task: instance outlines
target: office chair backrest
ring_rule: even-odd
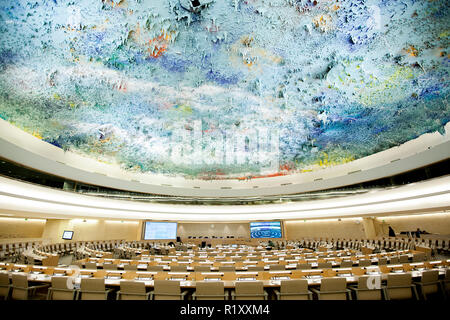
[[[399,260],[398,256],[391,256],[390,259],[390,264],[398,264],[399,262]]]
[[[362,259],[360,260],[359,261],[359,266],[363,267],[368,266],[372,265],[371,264],[371,260],[366,259]]]
[[[69,277],[65,276],[53,276],[51,279],[51,286],[52,288],[61,289],[68,289],[67,284]]]
[[[281,281],[279,300],[309,300],[311,297],[310,293],[308,290],[308,283],[306,279],[295,279],[291,280],[285,280]]]
[[[357,288],[360,289],[368,289],[367,282],[367,281],[369,278],[369,276],[360,276],[358,280],[358,284]]]
[[[382,298],[381,288],[379,289],[369,289],[367,285],[367,282],[370,277],[368,276],[360,276],[358,280],[358,284],[357,289],[358,287],[359,291],[357,291],[357,299],[360,300],[381,300]]]
[[[321,280],[320,291],[319,300],[347,300],[347,295],[345,291],[346,290],[346,279],[341,277],[333,277],[329,278],[324,278]],[[345,292],[335,292],[337,291],[343,291]]]
[[[112,263],[108,264],[103,264],[103,269],[108,270],[118,270],[118,268],[117,264],[113,264]]]
[[[294,279],[290,280],[285,280],[281,281],[280,292],[283,293],[308,293],[308,281],[305,279]]]
[[[105,283],[103,277],[102,279],[90,278],[84,278],[86,279],[81,279],[81,299],[84,300],[104,300],[106,299],[105,288]],[[94,292],[83,292],[85,291],[96,291]]]
[[[148,265],[147,267],[147,271],[157,272],[164,271],[164,266],[160,265]]]
[[[341,262],[340,267],[343,268],[348,268],[353,266],[353,262],[350,260],[345,260]]]
[[[187,270],[187,266],[185,265],[176,265],[174,266],[170,266],[170,271],[173,272],[186,272]]]
[[[426,260],[426,254],[424,253],[415,253],[417,254],[413,254],[413,257],[412,261],[415,262],[421,262]]]
[[[264,267],[262,266],[248,266],[247,271],[264,271]]]
[[[319,262],[318,264],[318,268],[322,269],[327,268],[332,268],[332,263],[330,262]]]
[[[196,283],[196,295],[198,300],[206,299],[207,300],[224,300],[224,292],[225,294],[224,286],[224,282],[222,281],[213,281],[215,282],[207,281],[199,281],[197,282]],[[211,295],[217,296],[218,297],[211,297]],[[201,296],[207,296],[203,298]]]
[[[412,290],[411,286],[412,282],[412,275],[408,273],[404,274],[388,274],[387,281],[387,285],[386,289],[389,299],[408,299],[412,298]]]
[[[437,270],[426,270],[422,272],[421,282],[424,283],[437,282],[439,277],[439,271]]]
[[[12,274],[12,299],[17,300],[27,300],[28,298],[28,284],[27,275],[25,274]]]
[[[236,268],[235,266],[227,266],[221,265],[223,266],[219,266],[219,271],[222,272],[235,272]]]
[[[310,269],[312,268],[311,264],[305,263],[298,263],[296,267],[296,269],[302,270],[303,269]]]
[[[180,281],[170,280],[154,280],[154,299],[157,300],[179,300],[181,299],[180,295],[181,291],[180,285]]]
[[[6,286],[10,285],[10,282],[9,277],[7,273],[0,273],[0,286]]]
[[[263,293],[264,295],[264,289],[263,282],[261,281],[244,281],[240,282],[236,282],[235,287],[236,299],[239,300],[239,299],[244,300],[263,300],[264,298]],[[240,296],[240,295],[244,295],[245,296]]]
[[[270,265],[269,268],[270,271],[284,271],[285,269],[285,265],[281,265],[278,264],[274,265]]]
[[[9,277],[7,273],[0,273],[0,297],[4,297],[6,299],[9,293],[10,287],[9,289],[10,283]]]
[[[97,269],[97,264],[94,262],[86,262],[85,265],[85,269]],[[104,266],[103,268],[105,268],[105,263]]]
[[[12,284],[14,287],[23,288],[28,288],[28,284],[27,275],[25,274],[12,274]]]
[[[422,272],[421,282],[422,284],[422,293],[426,298],[426,295],[439,292],[439,283],[438,285],[439,271],[437,270],[427,270]]]
[[[124,265],[124,270],[135,271],[138,269],[136,264],[126,264],[128,265]]]
[[[61,277],[57,276],[53,276],[51,280],[52,285],[51,286],[51,294],[50,296],[52,300],[73,300],[74,296],[74,291],[65,291],[69,289],[67,285],[69,279],[70,278],[65,276]]]
[[[127,293],[146,293],[146,290],[145,283],[140,281],[125,280],[121,280],[120,283],[120,291]]]
[[[387,287],[395,287],[409,285],[412,283],[412,277],[410,273],[406,273],[404,274],[388,274],[387,283]]]
[[[194,272],[209,272],[211,271],[210,266],[194,266]]]
[[[332,291],[338,291],[345,290],[346,288],[346,279],[341,277],[333,277],[331,278],[323,278],[321,281],[320,290],[321,292]]]

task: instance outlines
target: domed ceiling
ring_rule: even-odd
[[[285,175],[348,162],[396,146],[428,132],[441,131],[450,118],[450,108],[448,103],[450,55],[449,49],[450,19],[448,1],[417,1],[359,0],[329,1],[279,0],[152,0],[10,1],[0,0],[0,117],[53,145],[109,163],[116,164],[127,170],[203,179],[237,179]]]

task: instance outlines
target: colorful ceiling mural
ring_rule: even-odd
[[[292,174],[352,161],[401,144],[428,132],[441,131],[450,118],[449,96],[450,36],[449,1],[389,0],[151,0],[66,0],[16,1],[0,0],[0,117],[53,145],[134,171],[204,179],[244,179]]]

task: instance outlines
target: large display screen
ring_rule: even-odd
[[[144,236],[144,240],[154,240],[173,239],[177,239],[177,222],[154,222],[148,221],[145,223]]]
[[[73,233],[75,232],[71,231],[67,231],[67,230],[63,232],[62,239],[67,240],[72,240],[73,236]]]
[[[250,222],[250,232],[251,238],[282,238],[281,223],[280,221],[276,221],[274,222]]]

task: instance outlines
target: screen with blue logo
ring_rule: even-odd
[[[274,222],[250,222],[250,232],[251,238],[282,238],[281,223],[280,221],[276,221]]]
[[[144,236],[144,240],[155,240],[172,239],[176,239],[177,235],[177,222],[155,222],[147,221],[145,224]]]

